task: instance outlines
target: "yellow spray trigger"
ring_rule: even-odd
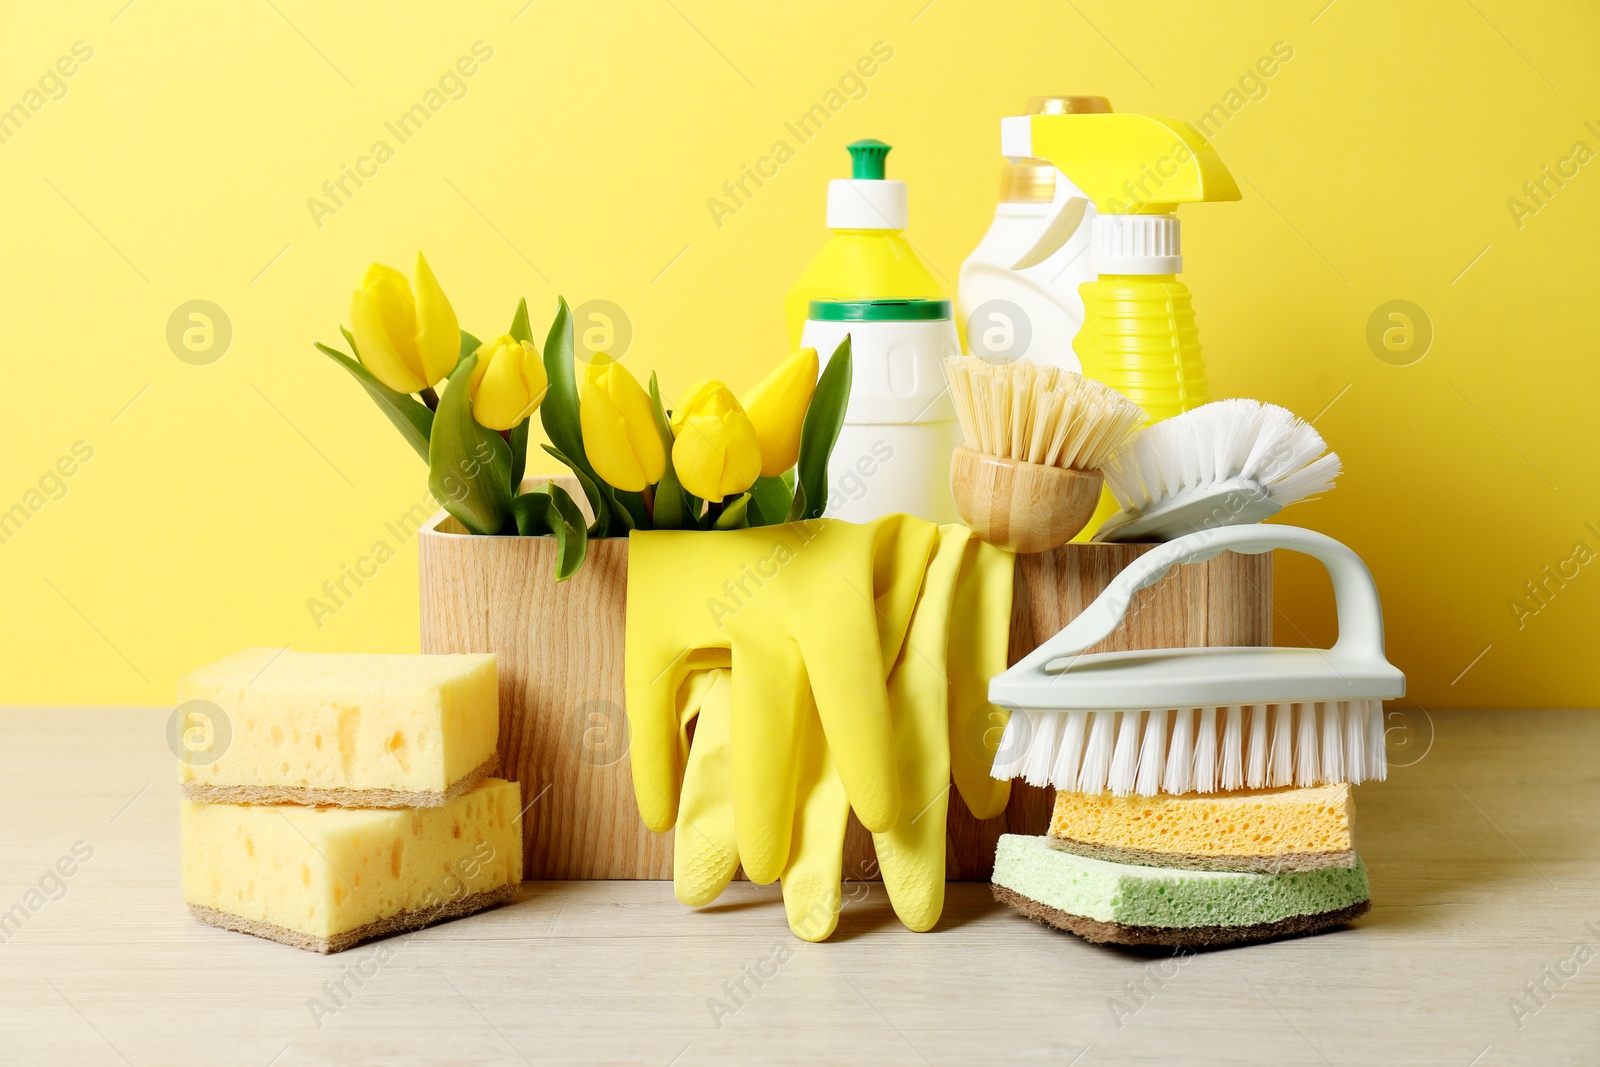
[[[1089,202],[1103,215],[1171,214],[1179,204],[1239,200],[1241,191],[1215,151],[1190,125],[1173,117],[1123,113],[1030,115],[1002,120],[1003,151],[1007,156],[1044,158],[1066,178],[1057,181],[1054,201],[1038,240],[1012,267],[1021,270],[1043,261],[1065,244],[1081,224]]]

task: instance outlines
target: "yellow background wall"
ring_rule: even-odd
[[[417,648],[416,547],[385,525],[425,499],[425,470],[353,382],[310,344],[336,340],[355,281],[373,258],[405,268],[423,248],[469,330],[497,332],[524,295],[542,332],[558,296],[620,304],[633,322],[632,365],[658,368],[668,394],[709,373],[744,388],[784,353],[780,297],[821,243],[825,180],[846,173],[845,142],[872,135],[894,144],[889,170],[912,187],[912,239],[949,283],[991,219],[998,176],[998,120],[1039,92],[1105,93],[1119,110],[1167,112],[1192,121],[1220,102],[1229,116],[1214,141],[1245,192],[1242,203],[1188,209],[1185,249],[1215,395],[1261,396],[1312,417],[1348,468],[1336,492],[1292,516],[1347,541],[1368,559],[1384,595],[1392,651],[1421,706],[1585,705],[1600,702],[1592,651],[1600,604],[1600,470],[1594,461],[1600,378],[1594,312],[1600,225],[1600,163],[1566,164],[1576,176],[1518,213],[1507,202],[1582,143],[1600,152],[1600,12],[1590,3],[1303,1],[1221,5],[830,0],[782,7],[689,0],[377,5],[268,0],[223,4],[102,1],[5,6],[0,16],[0,108],[23,103],[28,118],[0,144],[0,351],[4,360],[0,506],[40,504],[0,546],[0,703],[169,702],[180,673],[245,644],[289,645],[308,650],[409,650]],[[1332,637],[1326,581],[1292,558],[1280,561],[1278,634],[1285,644]],[[1366,341],[1368,317],[1391,299],[1420,305],[1435,333],[1425,357],[1400,367],[1379,359]],[[180,361],[165,337],[172,312],[191,299],[215,302],[232,325],[231,347],[207,366]],[[893,55],[806,145],[784,130],[881,40]],[[407,144],[385,130],[479,42],[493,53]],[[796,151],[776,177],[718,226],[706,201],[782,138]],[[319,627],[306,602],[381,540],[398,554]],[[333,213],[315,219],[306,202],[384,138],[396,152]],[[1294,53],[1268,80],[1245,77],[1280,41]]]

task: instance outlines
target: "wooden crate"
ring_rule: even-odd
[[[471,536],[442,511],[420,533],[421,647],[427,653],[495,651],[499,662],[502,773],[520,782],[529,808],[524,819],[525,872],[528,879],[671,879],[671,836],[649,833],[637,813],[627,755],[628,731],[624,708],[624,638],[627,539],[591,540],[583,569],[566,583],[554,582],[554,542],[548,538]],[[1271,644],[1271,557],[1225,553],[1202,565],[1178,568],[1159,584],[1137,595],[1127,624],[1097,649]],[[1010,654],[1014,662],[1080,612],[1127,564],[1151,546],[1075,544],[1017,560]],[[1006,814],[981,823],[970,816],[952,789],[947,870],[951,879],[988,880],[1000,833],[1044,833],[1053,793],[1015,781]],[[877,871],[869,834],[851,818],[844,865],[845,878],[873,879]]]

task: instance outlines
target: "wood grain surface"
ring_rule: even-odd
[[[1082,471],[1003,458],[959,446],[954,451],[951,467],[951,493],[963,521],[986,541],[1022,553],[1042,552],[1065,544],[1083,530],[1099,504],[1104,479],[1100,471]]]
[[[1414,1065],[1477,1067],[1594,1065],[1600,1056],[1600,715],[1588,711],[1397,714],[1391,717],[1391,780],[1357,787],[1358,847],[1369,868],[1374,908],[1350,927],[1317,937],[1175,957],[1095,946],[1036,925],[992,901],[987,884],[951,884],[942,921],[928,934],[910,933],[896,921],[879,884],[849,882],[839,931],[828,944],[801,944],[788,932],[777,888],[737,883],[711,908],[684,908],[664,881],[527,882],[515,904],[326,958],[194,922],[180,901],[176,764],[162,736],[171,709],[0,709],[0,913],[33,909],[0,930],[0,1063],[22,1067],[211,1067],[524,1067],[528,1064],[641,1065],[857,1064],[883,1067],[1224,1065],[1231,1067]],[[47,878],[76,845],[90,856]]]
[[[637,814],[627,753],[623,660],[627,557],[625,539],[593,540],[583,569],[567,582],[554,582],[554,542],[547,538],[469,536],[442,512],[420,536],[422,651],[431,653],[492,651],[498,654],[501,704],[501,750],[504,773],[520,782],[531,808],[525,821],[526,877],[537,879],[671,878],[671,836],[649,833]],[[1100,648],[1138,648],[1271,643],[1271,557],[1226,553],[1202,565],[1176,568],[1167,579],[1137,595],[1126,626]],[[1045,553],[1017,557],[1011,641],[1013,662],[1061,628],[1148,546],[1069,544]],[[1052,799],[1048,792],[1016,782],[1007,814],[979,824],[952,791],[947,870],[951,878],[988,880],[997,836],[1005,832],[1044,833]],[[846,841],[846,876],[877,877],[871,838],[852,818]]]

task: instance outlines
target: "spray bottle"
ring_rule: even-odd
[[[996,361],[1023,359],[1076,371],[1081,369],[1071,344],[1083,325],[1084,311],[1079,288],[1096,277],[1089,250],[1093,206],[1077,232],[1042,260],[1023,270],[1011,266],[1037,243],[1049,217],[1057,184],[1057,169],[1043,158],[1007,161],[1002,169],[1000,195],[991,226],[960,269],[956,307],[964,351]],[[1112,111],[1104,96],[1036,96],[1028,102],[1028,114],[1098,114]]]
[[[828,240],[789,292],[784,303],[790,351],[800,347],[811,301],[937,300],[945,295],[903,233],[908,223],[908,196],[905,182],[885,179],[886,157],[892,146],[872,138],[847,145],[852,158],[852,178],[829,181],[826,224],[831,233]]]
[[[1126,114],[1046,114],[1002,118],[1002,153],[1010,158],[1045,158],[1060,172],[1050,214],[1037,242],[1012,267],[1023,270],[1047,259],[1078,231],[1091,204],[1096,210],[1091,225],[1091,255],[1098,278],[1080,286],[1085,312],[1084,324],[1073,344],[1084,374],[1121,392],[1144,409],[1152,423],[1206,403],[1209,397],[1190,293],[1177,276],[1182,266],[1178,204],[1240,200],[1240,190],[1212,147],[1187,124],[1172,117]],[[1086,534],[1116,508],[1108,493]]]

